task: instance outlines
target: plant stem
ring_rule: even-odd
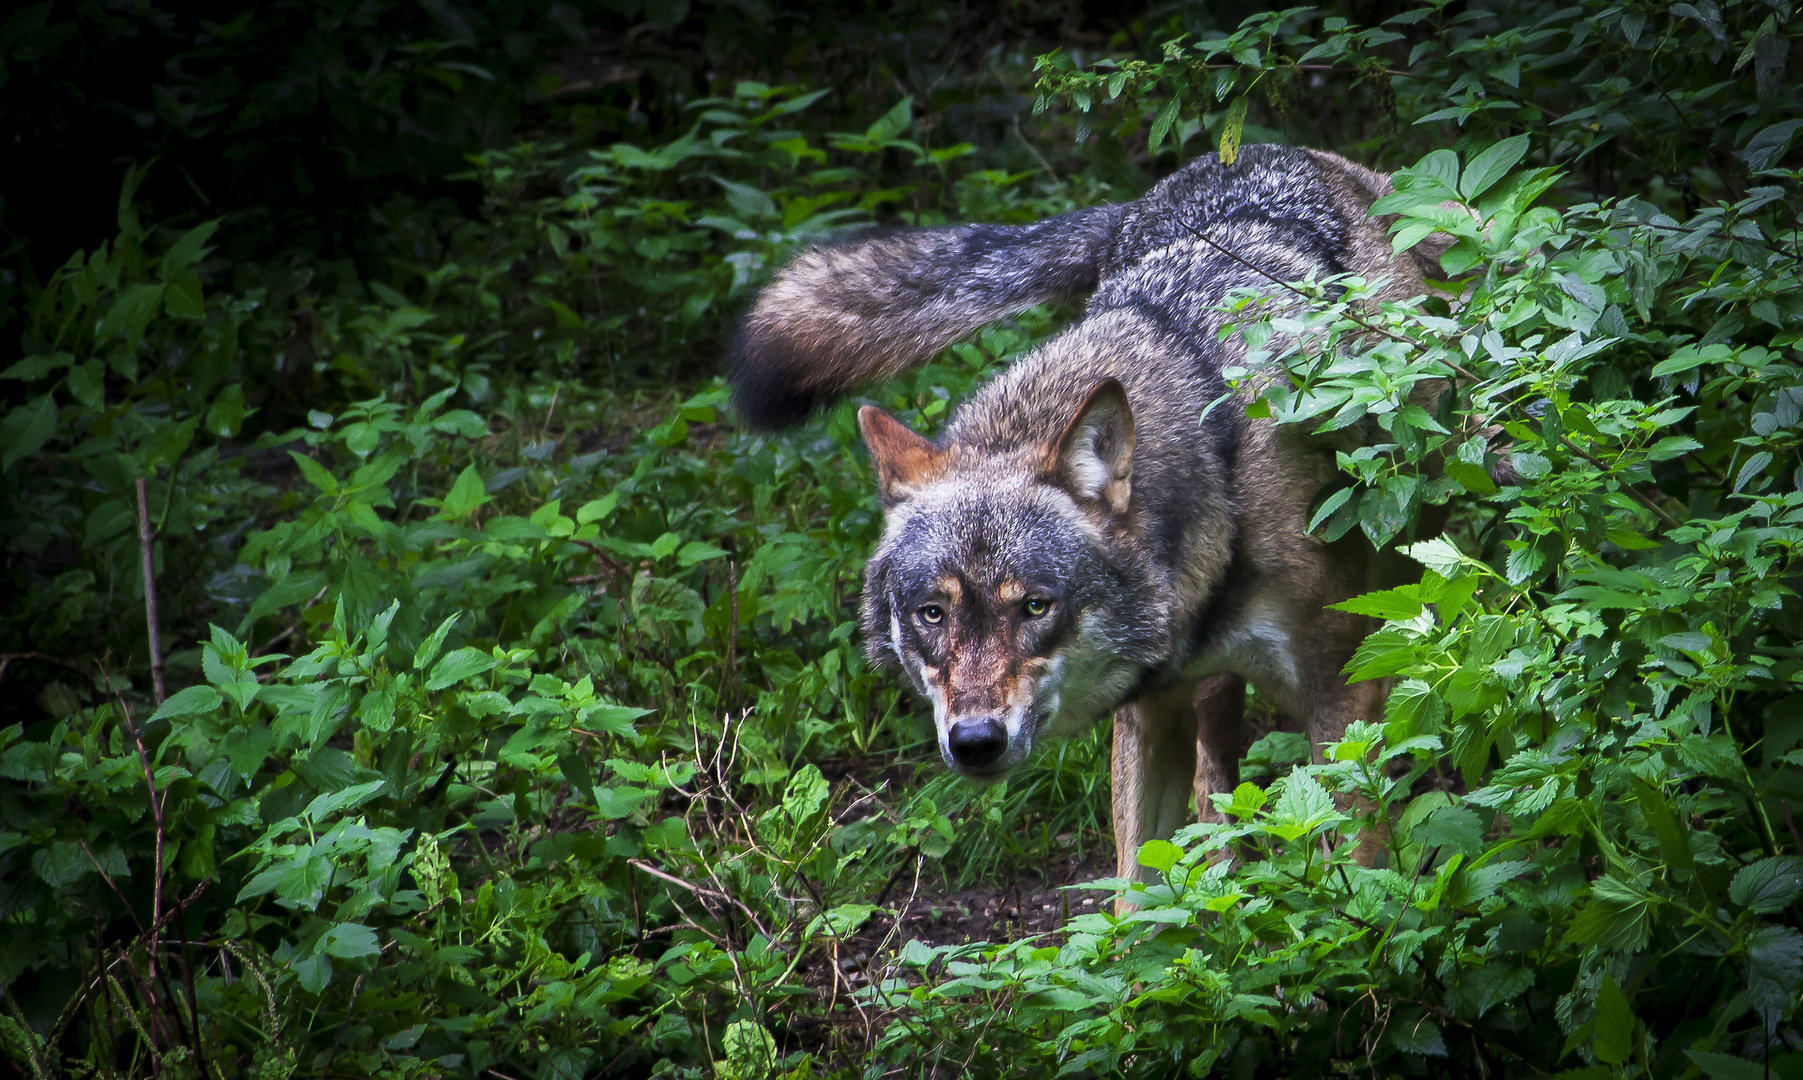
[[[155,703],[161,707],[166,698],[166,690],[155,584],[154,549],[154,535],[151,531],[147,503],[146,480],[140,477],[136,482],[137,507],[148,642]]]

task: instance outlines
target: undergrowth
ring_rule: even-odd
[[[125,175],[112,239],[7,272],[17,350],[0,437],[5,546],[0,709],[0,1048],[17,1076],[1085,1076],[1415,1074],[1707,1077],[1800,1076],[1803,662],[1792,551],[1803,538],[1796,92],[1788,80],[1789,6],[1506,3],[1387,11],[1275,10],[1223,28],[1195,9],[1152,10],[1106,46],[1075,38],[1037,61],[1012,41],[960,61],[950,8],[898,35],[884,12],[846,18],[878,52],[934,43],[929,78],[882,99],[809,83],[802,46],[704,86],[668,56],[763,49],[742,15],[649,4],[629,56],[656,98],[560,104],[558,78],[485,99],[532,113],[504,147],[463,137],[458,206],[417,187],[360,205],[354,259],[271,241],[266,216],[146,207],[141,184],[181,162],[136,165]],[[1431,505],[1451,508],[1446,534],[1405,548],[1422,581],[1345,605],[1381,619],[1350,675],[1390,680],[1388,706],[1316,761],[1283,729],[1255,743],[1221,824],[1195,825],[1138,853],[1160,883],[1089,882],[1138,910],[1064,901],[1052,931],[1022,935],[1020,881],[1045,889],[1108,864],[1107,731],[1051,746],[1005,784],[973,789],[936,770],[924,708],[863,658],[854,601],[881,515],[849,401],[780,438],[738,429],[716,375],[725,337],[749,293],[793,250],[874,225],[1023,221],[1132,194],[1183,160],[1255,140],[1310,141],[1394,170],[1397,250],[1439,234],[1448,246],[1429,297],[1376,306],[1356,279],[1235,298],[1248,414],[1327,431],[1370,419],[1388,441],[1339,456],[1344,481],[1317,496],[1316,532],[1388,543]],[[1072,313],[1042,309],[990,327],[867,397],[929,433],[977,382],[1058,330]],[[983,891],[1015,900],[1005,940],[917,940],[912,914]],[[48,6],[5,30],[13,59],[47,56]],[[490,70],[417,63],[456,99]],[[1447,386],[1436,412],[1407,403],[1423,379]],[[1374,827],[1387,850],[1373,867],[1351,857]],[[322,17],[321,34],[376,34]]]

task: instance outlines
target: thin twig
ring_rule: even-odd
[[[166,692],[157,600],[155,587],[154,534],[151,530],[147,506],[146,479],[137,478],[136,488],[141,558],[148,640],[155,702],[160,706],[165,702]]]
[[[80,672],[86,671],[80,664],[47,654],[35,651],[0,654],[0,681],[4,678],[7,668],[13,660],[35,660],[58,665]]]
[[[642,860],[629,859],[630,865],[652,876],[685,889],[700,897],[731,903],[744,912],[754,926],[769,940],[775,940],[775,936],[770,933],[748,906],[736,898],[728,894],[694,884],[667,873]]]
[[[148,956],[150,979],[155,981],[158,971],[158,942],[163,916],[162,907],[165,831],[163,808],[154,780],[154,770],[140,731],[131,721],[129,709],[102,666],[101,673],[104,684],[114,690],[115,701],[120,711],[121,723],[136,747],[147,788],[156,831],[154,852],[153,907]]]
[[[1230,249],[1222,245],[1186,221],[1179,219],[1179,224],[1197,238],[1246,268],[1287,290],[1307,299],[1314,299],[1305,291],[1252,263]],[[1382,335],[1400,343],[1418,347],[1420,343],[1412,339],[1375,325],[1358,316],[1349,309],[1343,312],[1346,318],[1370,332]],[[1477,382],[1483,381],[1479,376],[1450,360],[1441,358],[1435,361],[1450,368],[1461,377]]]
[[[1669,526],[1675,528],[1679,526],[1680,522],[1632,485],[1624,482],[1622,486],[1633,497],[1662,520]],[[1559,440],[1564,447],[1580,456],[1606,474],[1610,472],[1609,467],[1599,459],[1571,442],[1567,437],[1560,435]]]

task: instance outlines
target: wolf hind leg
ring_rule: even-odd
[[[1112,770],[1113,823],[1117,855],[1117,876],[1150,883],[1159,879],[1157,873],[1138,864],[1137,855],[1142,844],[1153,839],[1167,839],[1189,821],[1191,788],[1195,777],[1197,740],[1193,685],[1186,683],[1119,709],[1115,719]],[[1123,913],[1133,908],[1121,901],[1116,908]]]
[[[1358,683],[1342,684],[1321,695],[1308,715],[1308,734],[1315,761],[1323,761],[1325,746],[1341,740],[1347,727],[1356,720],[1376,721],[1382,718],[1387,686],[1386,680],[1372,680]],[[1371,824],[1361,829],[1355,857],[1361,865],[1371,866],[1389,843],[1389,821],[1380,811],[1371,818]],[[1371,814],[1377,808],[1367,798],[1337,798],[1342,810],[1359,815]]]
[[[1198,683],[1194,698],[1196,721],[1196,767],[1193,781],[1197,820],[1205,822],[1221,822],[1223,814],[1213,806],[1211,795],[1219,793],[1231,793],[1239,783],[1239,763],[1242,751],[1246,680],[1236,675],[1222,674],[1205,678]]]

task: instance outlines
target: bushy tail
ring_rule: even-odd
[[[1045,301],[1079,297],[1092,291],[1123,207],[1106,205],[1023,226],[973,225],[905,230],[803,252],[764,289],[741,325],[731,362],[735,404],[742,419],[759,428],[781,428],[801,422],[817,403],[846,393],[864,382],[896,374],[926,359],[977,327]]]

